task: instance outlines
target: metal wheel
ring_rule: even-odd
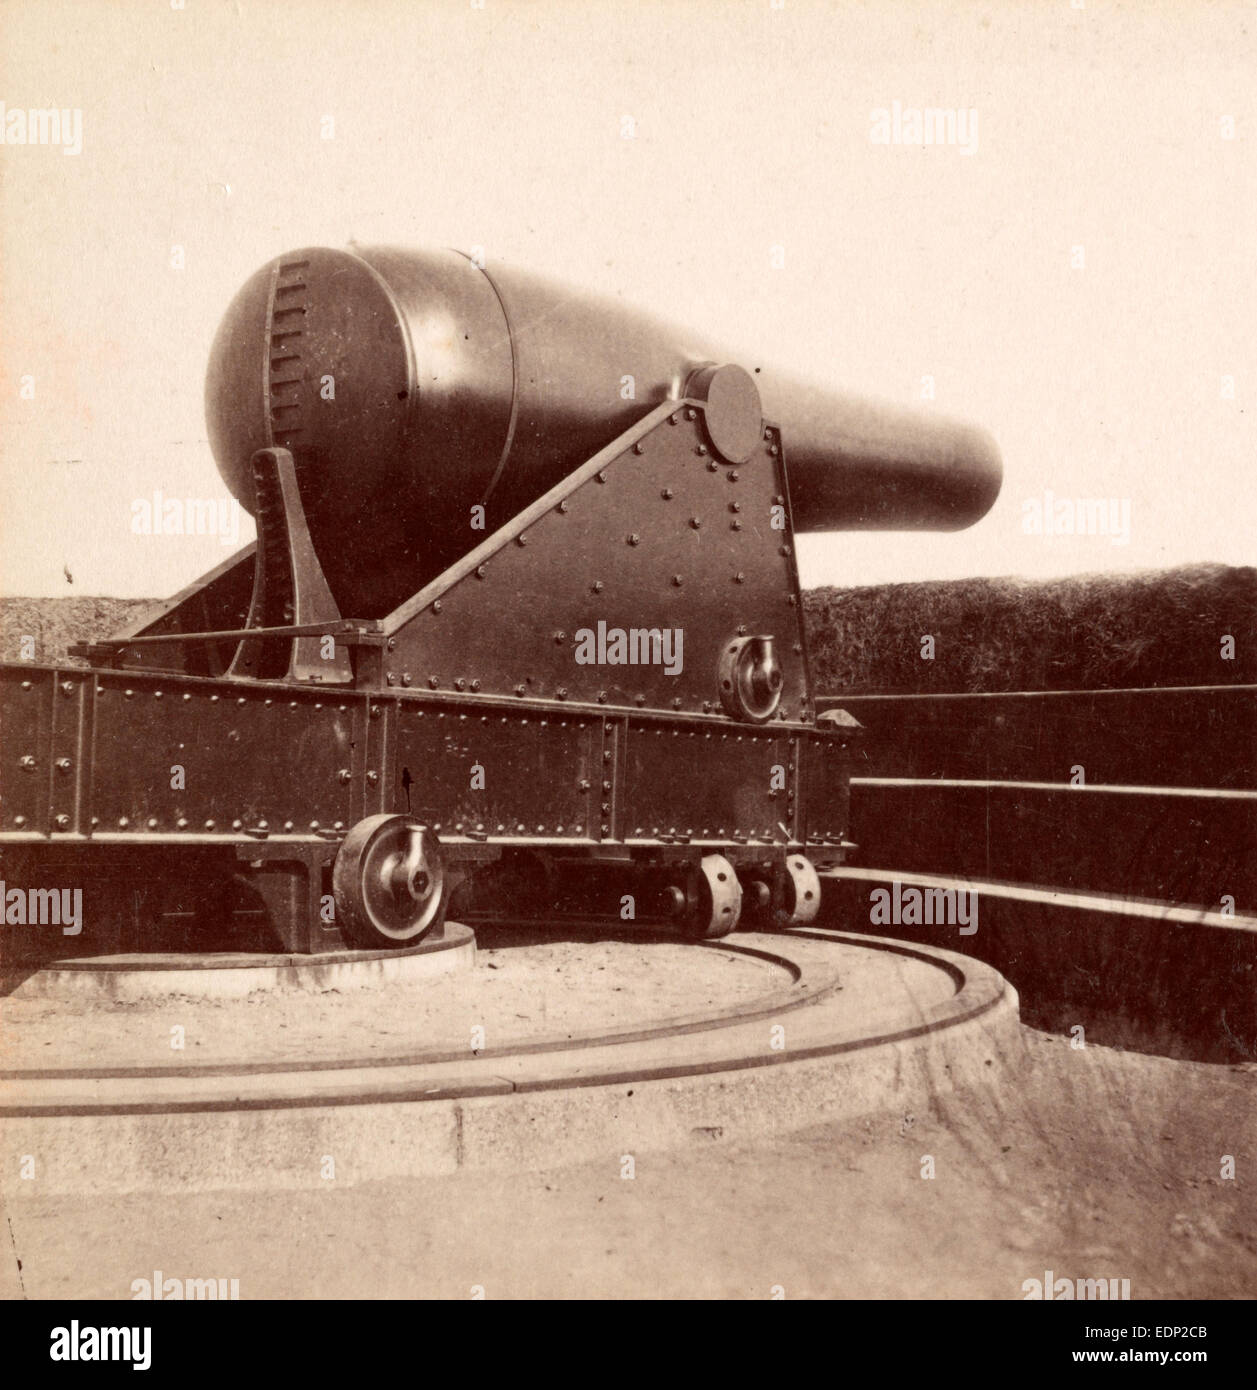
[[[741,913],[742,889],[733,865],[723,855],[706,855],[693,872],[688,896],[690,908],[687,925],[689,934],[701,938],[724,937],[736,928]]]
[[[791,852],[786,858],[786,899],[784,907],[789,916],[788,925],[802,925],[812,922],[819,912],[821,893],[819,877],[813,864],[805,856]]]
[[[333,869],[333,891],[338,923],[345,937],[358,947],[379,948],[414,942],[443,922],[445,910],[445,873],[436,835],[409,815],[383,814],[367,817],[353,827],[338,852]]]

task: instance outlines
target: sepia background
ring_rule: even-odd
[[[964,536],[803,536],[799,547],[806,586],[1006,574],[1047,575],[1251,558],[1257,357],[1254,351],[1257,200],[1257,11],[1242,3],[844,3],[797,0],[602,4],[571,0],[288,0],[8,0],[0,6],[0,97],[8,106],[82,110],[82,150],[0,145],[0,593],[166,595],[224,557],[219,539],[132,535],[132,502],[143,497],[224,497],[206,442],[200,394],[208,345],[226,304],[250,272],[276,253],[312,243],[385,242],[470,248],[647,306],[743,354],[842,386],[909,402],[934,378],[933,408],[984,424],[1005,452],[1005,492],[990,516]],[[1058,497],[1129,499],[1131,540],[1024,536],[1023,503],[1048,489]],[[893,104],[977,110],[977,150],[872,144],[871,113]]]

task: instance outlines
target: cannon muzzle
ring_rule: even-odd
[[[341,613],[381,618],[661,402],[681,398],[696,370],[729,358],[691,334],[633,310],[513,270],[481,268],[457,252],[305,249],[274,260],[250,278],[229,307],[212,348],[205,391],[210,443],[228,488],[250,512],[256,510],[251,458],[261,448],[291,451],[310,536]],[[782,428],[795,529],[959,529],[984,516],[999,492],[999,453],[988,435],[967,426],[831,392],[752,366],[766,417]]]

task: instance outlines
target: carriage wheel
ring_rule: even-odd
[[[381,814],[365,818],[353,827],[338,851],[333,869],[333,891],[338,923],[345,937],[355,946],[373,949],[412,943],[443,924],[446,904],[445,874],[436,834],[409,815]]]

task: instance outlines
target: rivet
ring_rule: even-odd
[[[457,690],[464,690],[466,683],[465,678],[459,677],[455,679],[454,685]]]
[[[558,644],[563,644],[566,640],[566,634],[564,630],[559,630],[554,633],[554,641]]]
[[[343,768],[338,770],[337,777],[339,782],[343,785],[347,784],[352,780],[352,775],[349,769]]]
[[[370,718],[379,718],[381,714],[381,707],[373,705],[370,709]]]
[[[310,823],[310,829],[313,831],[317,831],[320,824],[318,820],[312,820]]]
[[[735,518],[730,524],[730,529],[736,532],[740,531],[742,528],[742,522]]]
[[[475,574],[478,579],[484,579],[486,572],[486,567],[483,563],[476,567]]]
[[[396,639],[393,637],[388,638],[386,645],[388,650],[393,651],[396,647]]]
[[[333,830],[340,830],[344,828],[344,821],[338,820],[333,823]],[[439,824],[433,828],[439,830]]]
[[[773,434],[772,429],[766,428],[763,433],[763,437],[765,441],[771,441]]]
[[[706,456],[708,452],[707,448],[704,444],[700,443],[695,446],[694,450],[695,454],[701,457]]]
[[[610,827],[606,824],[602,824],[600,827],[600,833],[603,835],[610,835]]]
[[[613,754],[611,750],[608,749],[603,751],[603,758],[604,762],[608,762],[612,760]]]
[[[431,606],[434,613],[440,613],[442,610],[442,601],[438,599],[439,600],[434,600]]]
[[[182,699],[185,701],[191,701],[192,697],[191,693],[186,692],[182,695]]]
[[[525,685],[522,683],[518,683],[514,688],[514,693],[518,696],[523,696],[525,693]]]
[[[521,533],[516,539],[518,545],[522,547],[527,544],[527,535]]]
[[[128,817],[121,817],[118,822],[119,828],[126,828],[129,824]]]
[[[745,579],[745,576],[743,572],[737,572],[733,577],[735,583],[743,583]]]
[[[366,774],[366,779],[369,785],[377,785],[379,779],[377,770],[368,770]]]
[[[793,593],[787,594],[787,600],[788,606],[796,606],[796,597]]]
[[[567,689],[563,687],[559,687],[556,691],[557,698],[561,699],[565,699],[568,693]]]
[[[770,456],[777,456],[779,450],[777,445],[774,444],[769,447],[768,452]]]
[[[186,829],[188,824],[187,818],[179,818],[176,823],[176,827],[179,829]]]
[[[601,484],[605,484],[607,480],[607,476],[605,470],[598,472],[596,476],[597,481]]]
[[[558,503],[557,508],[558,512],[566,514],[570,509],[570,504],[565,498]]]
[[[672,584],[676,587],[681,587],[684,581],[681,575],[677,574],[672,577]]]
[[[630,533],[627,539],[627,543],[631,546],[636,546],[640,544],[641,536],[637,533]]]
[[[718,471],[718,464],[714,461],[709,461],[706,466],[708,472],[714,473]]]
[[[473,691],[478,691],[481,687],[481,683],[479,679],[473,679],[470,683],[470,689]]]
[[[642,693],[635,696],[635,701],[638,706],[645,704],[645,697]]]
[[[291,831],[294,827],[294,823],[290,820],[284,822],[284,827],[283,827],[285,831]]]
[[[730,482],[735,482],[739,480],[740,475],[737,469],[731,469],[727,475]]]
[[[273,700],[268,698],[264,702],[265,707],[270,707],[274,704]]]
[[[599,580],[595,580],[591,586],[592,592],[597,593],[601,592],[603,590],[604,586],[603,582]]]
[[[213,819],[209,819],[204,822],[204,827],[207,831],[211,831],[215,829],[215,822]]]
[[[21,684],[21,689],[29,691],[32,687],[32,682],[28,681],[22,681]]]
[[[159,823],[156,817],[150,817],[147,823],[149,829],[156,829]]]
[[[160,690],[154,690],[154,698],[159,699],[163,697],[163,692]]]
[[[69,696],[73,694],[75,689],[74,683],[70,681],[65,681],[61,683],[61,690],[65,696]]]
[[[746,635],[748,630],[747,626],[744,624],[740,624],[737,629],[737,633],[739,636]]]
[[[791,554],[791,547],[783,544],[779,549],[780,556],[789,557]]]
[[[780,495],[774,495],[774,502],[779,505],[784,505],[784,496]]]
[[[729,510],[733,513],[738,513],[741,509],[741,504],[736,501],[729,503]]]
[[[635,454],[640,455],[644,454],[645,450],[645,444],[639,440],[634,446],[633,450]]]
[[[241,706],[247,704],[246,697],[242,696],[237,698],[237,704]]]
[[[698,516],[691,517],[691,518],[689,523],[692,529],[699,529],[701,526],[701,520]]]
[[[671,487],[666,487],[661,490],[661,497],[665,500],[671,500],[674,496],[674,491]]]
[[[219,695],[215,694],[211,694],[210,699],[211,703],[215,703],[219,701]]]
[[[673,697],[672,704],[673,708],[680,709],[682,704],[682,701],[680,697]]]
[[[60,772],[65,773],[69,771],[72,765],[70,759],[64,757],[57,760],[55,766]]]
[[[56,826],[61,829],[65,829],[69,826],[70,822],[68,815],[60,814],[55,819]]]
[[[608,696],[605,690],[598,691],[597,699],[599,703],[606,703]]]
[[[678,418],[675,412],[668,417],[668,424],[675,426],[678,422]]]
[[[134,691],[130,689],[126,689],[124,692],[124,698],[131,699],[134,695]]]
[[[402,677],[402,685],[408,687],[412,684],[412,676],[410,672],[403,672]]]
[[[393,671],[386,672],[386,683],[390,686],[396,685],[396,675]]]

